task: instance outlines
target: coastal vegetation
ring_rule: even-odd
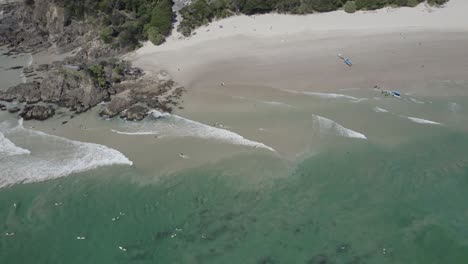
[[[339,9],[344,8],[346,12],[352,13],[358,10],[373,10],[389,6],[414,6],[426,0],[357,0],[353,1],[341,0],[195,0],[180,10],[183,19],[178,28],[181,33],[186,36],[190,35],[193,29],[208,23],[214,19],[223,18],[235,14],[242,14],[251,15],[272,12],[298,14],[307,14],[317,12],[327,12]],[[428,0],[429,4],[441,5],[449,0]]]
[[[83,0],[79,1],[75,0],[55,0],[55,4],[64,8],[65,25],[71,24],[73,20],[93,22],[100,28],[100,37],[105,43],[110,44],[115,48],[133,49],[139,46],[140,41],[149,40],[156,44],[161,44],[171,32],[173,20],[173,14],[172,10],[173,0]],[[33,5],[35,1],[28,1],[29,5]]]

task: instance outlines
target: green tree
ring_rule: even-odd
[[[344,6],[344,11],[348,13],[355,13],[357,9],[356,5],[354,1],[347,1],[345,5]]]

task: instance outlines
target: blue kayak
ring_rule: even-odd
[[[344,60],[345,64],[349,65],[347,66],[352,66],[352,62],[347,58],[345,59]]]

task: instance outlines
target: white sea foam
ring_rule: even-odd
[[[18,147],[12,142],[8,139],[0,132],[0,157],[3,155],[9,155],[7,156],[16,155],[23,155],[30,154],[30,152],[29,150]],[[1,157],[0,159],[1,161]]]
[[[418,100],[414,98],[409,98],[409,100],[415,103],[420,104],[424,104],[425,102]]]
[[[330,99],[343,98],[347,99],[356,100],[361,99],[351,96],[342,94],[330,93],[311,92],[303,91],[303,92],[286,89],[282,89],[282,91],[289,92],[289,93],[302,94],[311,96],[315,96],[317,97]]]
[[[384,113],[389,112],[388,110],[378,107],[375,107],[374,110],[376,112]]]
[[[153,110],[150,115],[154,118],[159,120],[145,120],[144,122],[134,123],[126,123],[124,130],[113,130],[115,133],[131,135],[159,135],[165,137],[195,137],[205,139],[209,139],[236,145],[251,146],[249,147],[262,148],[274,152],[274,149],[262,143],[246,139],[240,135],[225,129],[210,126],[191,120],[178,116]]]
[[[365,101],[369,100],[367,99],[369,98],[358,98],[360,99],[352,100],[353,103],[359,103]]]
[[[63,177],[68,175],[93,169],[103,166],[118,164],[125,165],[132,165],[132,162],[126,158],[123,154],[115,150],[102,145],[75,141],[37,131],[25,129],[20,121],[18,126],[9,128],[4,123],[0,128],[5,135],[9,135],[20,138],[27,138],[27,141],[34,146],[35,150],[30,155],[12,156],[0,155],[0,188],[14,184],[23,183],[38,182]]]
[[[313,117],[314,126],[318,126],[320,133],[333,133],[337,135],[345,137],[354,138],[367,139],[367,137],[363,134],[344,127],[332,120],[327,118],[316,115],[312,115]]]
[[[416,123],[423,124],[440,125],[444,125],[441,123],[429,120],[413,117],[405,117],[412,121]],[[401,116],[404,117],[406,116]]]

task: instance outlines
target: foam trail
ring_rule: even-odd
[[[361,99],[351,96],[342,94],[330,93],[309,92],[300,92],[292,90],[286,89],[280,89],[283,91],[291,93],[308,95],[311,96],[316,96],[322,98],[334,99],[339,98],[343,98],[347,99],[356,100]]]
[[[282,102],[270,101],[263,101],[259,100],[260,103],[263,103],[268,105],[279,106],[291,108],[294,107],[290,105]]]
[[[273,152],[277,152],[274,149],[262,143],[246,139],[240,135],[225,129],[210,126],[191,120],[178,116],[153,110],[150,112],[152,117],[160,120],[147,120],[141,124],[133,123],[127,123],[125,128],[128,131],[114,130],[112,131],[116,133],[131,135],[159,135],[167,137],[194,137],[206,139],[210,139],[236,145],[251,146],[249,147],[262,148]]]
[[[413,117],[405,117],[408,119],[416,123],[423,124],[440,125],[444,125],[441,123],[429,120]],[[401,116],[404,117],[406,116]]]
[[[419,104],[425,104],[425,102],[417,100],[418,99],[412,98],[408,98],[413,102]]]
[[[384,113],[389,112],[388,110],[378,107],[375,107],[374,110],[376,112]]]
[[[327,118],[316,115],[312,115],[313,117],[314,126],[316,125],[319,129],[321,133],[334,133],[340,136],[346,137],[353,138],[367,139],[367,137],[363,134],[344,127],[332,120]]]
[[[359,103],[365,101],[369,100],[367,99],[369,98],[358,98],[360,99],[352,100],[353,103]]]
[[[28,138],[28,142],[31,142],[37,150],[28,155],[14,156],[1,156],[0,169],[0,188],[20,183],[26,183],[39,182],[66,176],[72,174],[89,170],[104,166],[119,164],[124,165],[132,165],[132,162],[126,158],[123,154],[115,150],[102,145],[75,141],[37,131],[25,129],[20,121],[19,126],[7,128],[3,123],[0,128],[5,135],[11,134],[17,137]]]
[[[268,101],[253,99],[248,98],[239,96],[235,96],[231,97],[234,98],[242,100],[246,100],[253,101],[259,103],[276,106],[286,107],[291,108],[293,108],[294,107],[290,105],[282,102],[272,101]]]
[[[7,156],[14,155],[24,155],[32,153],[29,150],[18,147],[12,142],[8,139],[0,132],[0,156],[3,155],[9,155]]]

